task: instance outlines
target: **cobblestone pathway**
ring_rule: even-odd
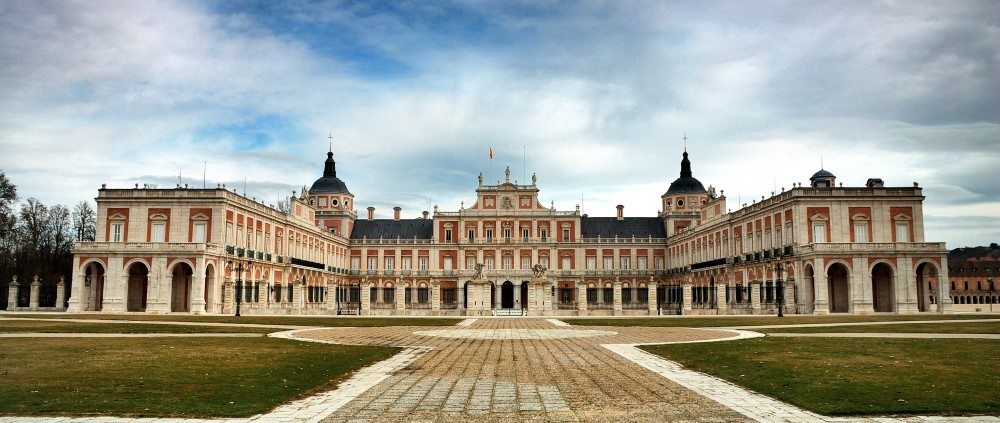
[[[299,331],[294,336],[341,343],[408,346],[430,348],[423,356],[342,407],[324,420],[331,422],[449,421],[748,421],[746,417],[714,401],[650,372],[606,348],[601,344],[629,344],[702,340],[732,337],[734,332],[693,329],[665,328],[596,328],[555,326],[550,320],[519,319],[481,319],[460,328],[417,330],[410,328],[342,328]]]

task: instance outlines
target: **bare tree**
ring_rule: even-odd
[[[77,241],[96,241],[96,214],[89,201],[82,201],[74,207],[72,218]]]

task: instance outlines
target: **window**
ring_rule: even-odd
[[[637,266],[639,270],[647,270],[647,259],[645,256],[641,256],[637,258]]]
[[[522,256],[521,261],[521,269],[530,269],[530,257],[528,256]]]
[[[782,237],[782,230],[780,226],[775,229],[776,231],[776,241],[779,246],[785,244],[784,240]]]
[[[854,227],[854,242],[861,243],[868,242],[868,226],[867,222],[855,222]]]
[[[512,257],[508,256],[504,256],[502,259],[502,265],[504,270],[511,270],[512,268]]]
[[[359,270],[360,264],[360,257],[351,257],[351,270]]]
[[[562,269],[562,270],[567,271],[571,269],[571,260],[570,256],[567,255],[562,257],[562,263],[561,261]]]
[[[908,229],[909,225],[905,222],[897,222],[895,226],[896,236],[896,242],[909,242],[909,236],[908,238],[909,233]]]
[[[488,243],[492,243],[493,235],[494,233],[492,228],[488,228],[490,229],[486,229],[486,242]]]
[[[813,224],[813,243],[826,243],[826,228],[825,224]]]
[[[445,256],[444,259],[444,270],[449,271],[453,270],[453,266],[452,257],[450,256]]]
[[[404,257],[402,257],[402,270],[407,271],[411,270],[412,266],[411,267],[412,262],[412,258],[408,256]]]
[[[589,270],[595,270],[596,268],[596,257],[588,256],[586,259],[586,269]]]
[[[419,257],[419,270],[422,271],[426,271],[428,268],[428,258],[426,257]]]
[[[494,258],[492,257],[486,257],[485,260],[484,266],[486,270],[493,270],[494,266]]]
[[[123,234],[124,222],[113,222],[111,225],[111,242],[123,242]]]
[[[265,234],[265,240],[264,247],[265,253],[270,253],[271,249],[270,247],[271,245],[270,234]]]
[[[393,270],[394,268],[394,257],[385,257],[385,270]]]
[[[373,270],[377,269],[377,258],[375,257],[369,257],[368,260],[368,265],[367,269],[369,270]]]
[[[562,232],[562,242],[570,242],[570,229],[563,229]]]
[[[530,234],[530,230],[526,228],[523,228],[522,231],[522,242],[528,242]]]
[[[452,240],[452,230],[450,229],[446,229],[445,232],[445,241],[447,242],[451,242]]]
[[[631,268],[630,265],[630,257],[620,257],[621,265],[621,269],[624,270],[628,270]]]
[[[240,247],[244,247],[243,240],[244,242],[242,226],[238,228],[236,234],[236,238],[237,246]]]
[[[612,270],[613,268],[613,258],[611,257],[604,257],[603,264],[603,269],[606,270]]]
[[[468,240],[469,242],[473,242],[475,239],[475,229],[470,228],[469,230],[468,228]]]
[[[158,223],[153,223],[152,228],[152,237],[151,242],[164,242],[165,232],[165,223],[161,222],[156,222]]]
[[[767,250],[771,249],[772,242],[771,238],[771,234],[770,230],[766,230],[765,232],[764,239],[764,249]]]
[[[474,270],[475,268],[475,257],[470,256],[466,258],[466,270]]]
[[[505,228],[503,229],[504,239],[506,243],[509,243],[511,240],[511,229],[509,228]]]
[[[662,270],[664,267],[664,261],[663,257],[657,257],[656,256],[654,265],[656,270]]]
[[[264,248],[263,245],[263,238],[262,233],[258,231],[257,233],[256,240],[254,247],[255,250],[260,250]]]
[[[233,237],[234,235],[233,226],[230,222],[230,224],[227,224],[226,231],[226,239],[227,245],[233,245]]]
[[[549,260],[548,256],[543,256],[539,258],[540,264],[540,265],[547,269],[549,268]]]
[[[204,223],[195,223],[194,226],[194,234],[193,238],[194,242],[198,243],[202,243],[206,242],[207,225]]]
[[[548,237],[548,235],[547,237],[548,232],[547,228],[541,228],[540,231],[540,237],[542,242],[546,242]]]

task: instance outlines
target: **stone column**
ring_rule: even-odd
[[[754,281],[749,283],[750,289],[752,314],[760,314],[761,310],[761,294],[760,290],[761,284],[759,281]]]
[[[465,308],[466,295],[465,294],[465,284],[460,281],[457,285],[457,310],[464,310]]]
[[[851,311],[855,314],[867,315],[874,314],[873,299],[873,279],[869,267],[869,262],[867,257],[855,257],[853,263],[853,270],[848,274],[851,300]]]
[[[90,287],[83,282],[85,269],[78,266],[74,266],[72,274],[72,278],[71,291],[67,311],[77,313],[89,308],[89,291]]]
[[[648,311],[650,315],[658,315],[657,305],[658,301],[657,289],[657,285],[652,276],[647,284],[647,305]]]
[[[326,310],[328,314],[336,313],[336,306],[338,291],[338,286],[335,278],[328,278],[327,281],[325,299],[325,304]]]
[[[167,272],[166,257],[154,257],[147,278],[147,302],[146,313],[151,314],[164,314],[170,311],[172,283],[172,275]]]
[[[205,293],[205,258],[198,258],[195,262],[195,268],[193,271],[190,295],[191,313],[195,315],[203,314],[206,312]]]
[[[727,314],[728,305],[726,299],[727,285],[723,284],[716,284],[716,303],[719,315],[723,315]]]
[[[690,281],[685,281],[682,285],[683,309],[683,314],[689,314],[692,310],[692,285]]]
[[[17,276],[13,276],[8,289],[8,303],[7,310],[12,311],[17,308],[18,292],[19,284],[17,280]]]
[[[827,275],[823,258],[817,258],[814,263],[813,276],[814,308],[813,315],[826,315],[830,314]]]
[[[941,259],[941,268],[934,278],[935,285],[937,288],[937,312],[947,314],[953,313],[953,301],[950,295],[950,290],[948,284],[949,279],[948,274],[948,270],[947,253]]]
[[[431,309],[432,315],[439,315],[441,306],[440,301],[441,296],[440,293],[440,282],[432,278],[430,281],[430,293]]]
[[[41,283],[37,275],[35,275],[30,285],[29,310],[37,310],[39,307],[39,299]]]
[[[783,282],[784,309],[783,313],[788,314],[798,314],[797,305],[795,302],[795,279],[791,280],[787,280]]]
[[[614,302],[613,307],[613,313],[616,317],[622,315],[622,288],[620,278],[616,277],[613,284],[613,298]]]
[[[55,309],[59,311],[63,311],[66,309],[64,303],[65,305],[65,280],[64,276],[60,276],[59,282],[57,284],[57,288]]]
[[[581,280],[577,280],[577,295],[578,311],[579,315],[587,315],[587,289],[586,284]]]
[[[223,284],[222,292],[223,304],[223,314],[233,314],[235,309],[234,296],[234,283],[232,279],[226,278]]]
[[[395,298],[396,302],[395,315],[404,315],[406,310],[405,305],[405,293],[406,289],[404,283],[397,278],[395,288]]]
[[[359,299],[361,303],[361,315],[367,316],[371,314],[371,305],[370,301],[371,289],[371,282],[366,279],[360,283],[359,290],[360,288]],[[347,292],[347,300],[351,299],[350,298],[350,285],[348,285]]]

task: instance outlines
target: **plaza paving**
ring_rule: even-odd
[[[723,341],[763,335],[742,330],[624,327],[570,327],[556,319],[488,318],[468,319],[453,327],[308,328],[276,333],[271,336],[341,344],[389,345],[405,347],[403,351],[390,359],[362,369],[336,389],[278,407],[269,413],[248,418],[213,421],[297,422],[494,421],[560,421],[583,422],[626,421],[729,421],[843,422],[848,421],[889,422],[899,421],[916,422],[933,421],[1000,422],[997,416],[962,417],[834,418],[814,414],[681,366],[635,348],[637,344]],[[43,418],[0,417],[0,422],[123,422],[136,420],[108,417],[92,418],[47,417]],[[210,421],[183,419],[140,419],[156,423]],[[109,336],[102,333],[73,336]]]

